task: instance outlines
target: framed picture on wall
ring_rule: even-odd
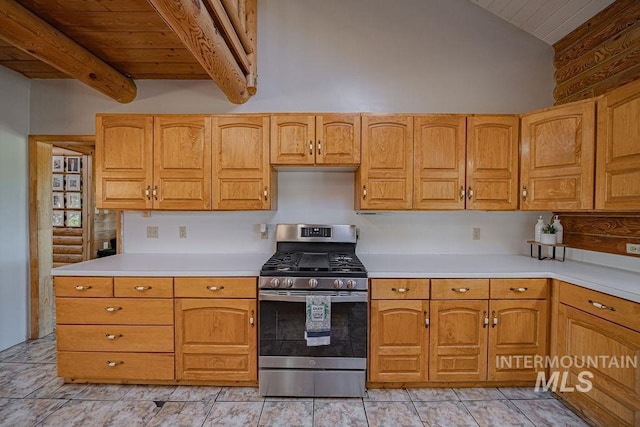
[[[60,192],[56,192],[52,193],[53,198],[52,199],[52,208],[55,209],[60,209],[64,208],[64,194]]]
[[[81,209],[81,193],[76,192],[72,192],[70,193],[66,193],[66,208],[71,209]]]
[[[63,172],[64,170],[64,157],[62,156],[52,156],[52,172],[56,173],[57,172]]]
[[[81,187],[81,180],[80,175],[66,175],[65,178],[66,183],[65,188],[65,190],[70,191],[80,191]]]
[[[73,156],[70,156],[66,157],[66,167],[65,172],[70,173],[80,173],[81,158],[78,156],[79,157]]]
[[[59,210],[56,210],[52,211],[52,225],[55,227],[63,227],[64,225],[64,211]]]
[[[81,212],[73,211],[66,211],[66,226],[69,227],[80,227],[82,226],[81,221]]]
[[[53,174],[52,177],[52,190],[55,191],[60,191],[64,190],[64,175],[60,174]]]

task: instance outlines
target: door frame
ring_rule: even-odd
[[[35,339],[40,338],[40,307],[42,303],[40,289],[40,279],[38,233],[39,214],[38,205],[38,161],[37,148],[40,143],[72,150],[89,155],[93,154],[95,143],[95,135],[29,135],[29,239],[29,278],[30,294],[29,307],[30,311],[29,318],[29,339]],[[90,190],[90,194],[94,194],[94,190]],[[93,209],[93,201],[89,208]]]

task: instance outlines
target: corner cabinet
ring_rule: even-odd
[[[274,208],[277,198],[274,190],[277,180],[273,174],[269,161],[269,116],[261,115],[241,115],[237,116],[216,116],[212,117],[213,161],[213,210],[268,210]]]
[[[640,211],[640,127],[638,117],[640,117],[640,80],[627,85],[614,90],[605,95],[598,100],[598,141],[596,175],[596,209],[625,211],[629,210]]]
[[[293,114],[283,114],[271,116],[271,164],[285,166],[323,165],[338,166],[357,166],[360,162],[361,130],[360,115],[356,114],[297,115]]]
[[[370,357],[369,362],[369,382],[423,382],[428,380],[428,359],[429,279],[371,279],[372,288]]]
[[[356,209],[376,209],[407,210],[412,208],[413,178],[413,117],[401,115],[362,115],[362,161],[360,167],[356,173],[355,189]]]
[[[257,348],[256,315],[257,311],[256,294],[257,284],[255,278],[204,278],[175,278],[176,380],[209,381],[221,383],[230,382],[257,383]]]
[[[211,118],[207,116],[137,116],[133,115],[111,116],[96,115],[96,207],[103,208],[175,210],[207,210],[211,208]]]
[[[593,208],[595,145],[595,101],[587,100],[550,108],[522,115],[521,168],[521,210],[588,210]]]

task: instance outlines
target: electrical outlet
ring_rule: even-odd
[[[626,249],[627,253],[631,254],[640,255],[640,244],[635,244],[627,243],[626,245]]]
[[[187,236],[187,227],[185,226],[179,226],[179,238],[186,238]]]
[[[268,239],[268,229],[267,224],[263,224],[260,224],[260,231],[261,239]]]
[[[158,226],[147,226],[147,238],[158,238],[159,230],[158,231]]]
[[[472,236],[473,240],[480,240],[480,233],[481,229],[479,228],[473,228],[473,231]]]

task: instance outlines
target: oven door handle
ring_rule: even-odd
[[[306,294],[301,294],[293,295],[289,294],[273,293],[266,291],[259,291],[259,301],[269,301],[292,302],[306,302],[306,295],[313,295],[317,293],[313,292]],[[366,292],[358,292],[357,294],[343,295],[330,295],[332,304],[333,303],[362,302],[368,302],[368,297]],[[318,293],[317,295],[323,295]]]

